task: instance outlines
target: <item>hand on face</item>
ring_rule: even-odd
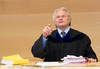
[[[51,35],[52,31],[54,30],[50,28],[51,24],[47,24],[49,25],[47,26],[43,29],[43,37],[45,37],[45,38],[50,35]]]

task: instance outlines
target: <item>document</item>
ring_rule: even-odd
[[[74,63],[86,63],[87,62],[86,58],[81,56],[77,57],[72,55],[66,55],[68,56],[61,59],[62,60],[64,61],[62,62]]]
[[[67,64],[69,63],[65,63],[53,62],[36,62],[35,66],[36,65],[45,66],[62,66]]]

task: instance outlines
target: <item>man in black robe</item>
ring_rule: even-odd
[[[49,25],[45,27],[43,31],[43,33],[40,37],[34,44],[32,47],[31,51],[34,56],[34,57],[38,57],[44,59],[44,61],[61,61],[61,58],[66,57],[68,55],[80,56],[87,57],[90,62],[94,62],[98,61],[97,57],[91,46],[91,41],[87,35],[83,33],[78,31],[71,28],[70,29],[71,21],[71,17],[67,9],[65,8],[60,8],[55,10],[53,15],[53,19],[55,23],[55,25],[57,29],[55,30],[54,30],[50,28],[51,24],[47,24]]]

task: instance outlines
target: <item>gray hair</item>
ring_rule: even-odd
[[[71,24],[71,16],[69,12],[66,8],[62,7],[63,8],[59,8],[54,11],[53,15],[53,19],[55,22],[55,15],[57,11],[62,10],[63,10],[67,13],[70,20],[69,27]]]

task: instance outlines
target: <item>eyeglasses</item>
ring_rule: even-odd
[[[65,15],[61,15],[63,16],[57,16],[54,18],[59,19],[60,17],[63,18],[68,17]]]

